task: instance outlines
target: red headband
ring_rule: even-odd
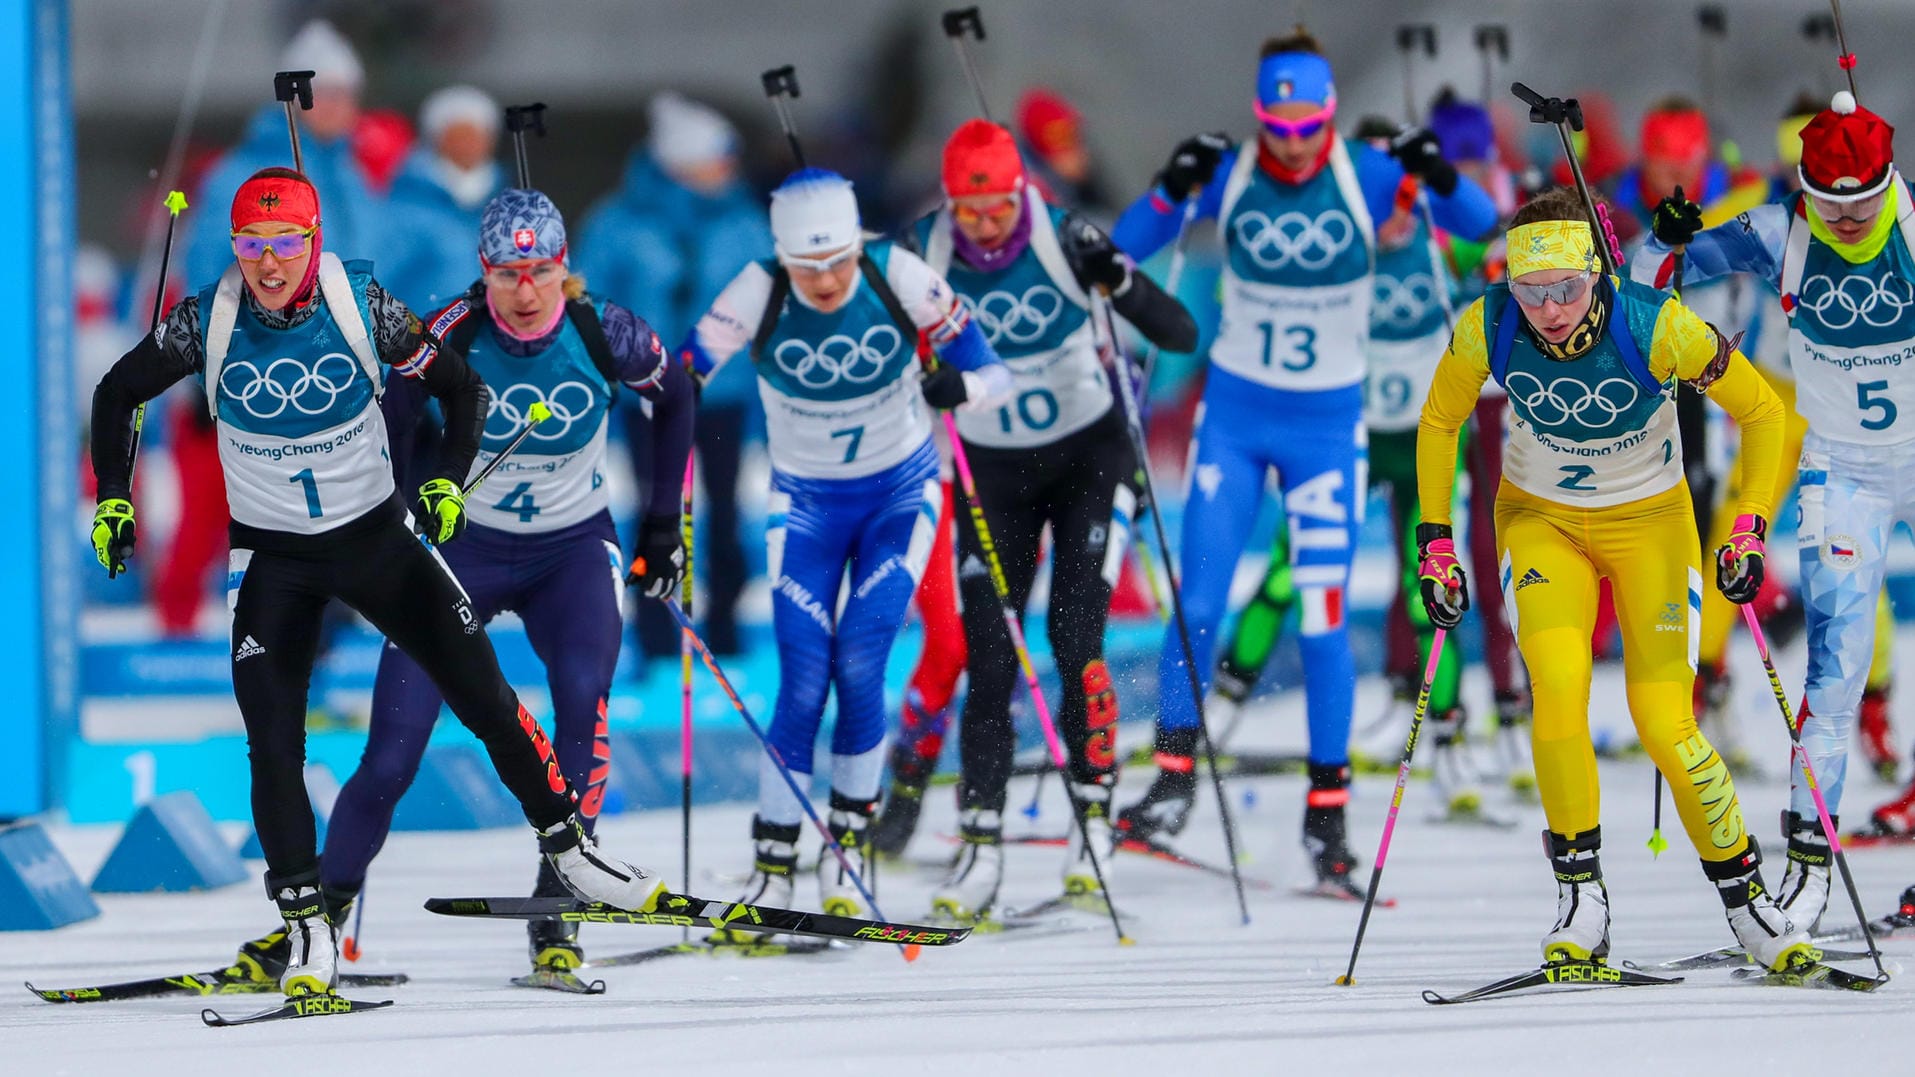
[[[259,222],[278,222],[290,224],[302,229],[316,229],[320,223],[320,208],[316,189],[305,179],[279,175],[265,176],[255,175],[240,186],[234,197],[231,209],[231,227],[234,232]]]

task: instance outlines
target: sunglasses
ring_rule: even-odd
[[[1856,223],[1865,223],[1873,219],[1880,211],[1885,201],[1887,189],[1877,194],[1853,201],[1834,201],[1810,194],[1809,199],[1817,215],[1827,223],[1832,224],[1848,221]]]
[[[317,228],[271,236],[263,236],[236,232],[231,234],[234,252],[238,258],[248,261],[260,260],[267,250],[271,250],[277,259],[284,260],[295,258],[305,253],[310,239],[316,232]]]
[[[789,268],[821,273],[830,271],[850,260],[855,259],[861,252],[861,245],[855,244],[835,254],[821,258],[805,257],[779,253],[779,261]]]
[[[1549,284],[1530,284],[1511,282],[1509,286],[1512,295],[1522,307],[1539,308],[1551,300],[1561,306],[1577,302],[1587,293],[1594,277],[1594,273],[1584,273],[1567,279]]]
[[[1259,102],[1253,101],[1253,109],[1266,131],[1279,138],[1302,140],[1312,138],[1320,132],[1333,120],[1336,109],[1334,103],[1328,104],[1316,112],[1296,119],[1286,119],[1267,111]]]
[[[542,287],[563,279],[567,274],[566,266],[556,260],[544,260],[524,269],[485,263],[482,258],[483,277],[487,284],[502,288],[515,287],[521,282],[530,281],[535,287]]]
[[[1014,194],[999,201],[983,206],[975,206],[955,202],[952,207],[953,219],[962,224],[977,224],[986,220],[1000,226],[1008,224],[1015,218],[1021,207],[1021,198]]]

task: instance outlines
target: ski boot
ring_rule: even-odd
[[[317,868],[292,877],[278,878],[268,875],[268,888],[284,922],[287,947],[285,966],[279,978],[280,990],[289,997],[334,993],[338,978],[338,930],[328,915],[318,884]]]
[[[1871,926],[1877,939],[1905,933],[1915,929],[1915,886],[1910,886],[1903,891],[1899,899],[1897,910],[1874,921]]]
[[[1858,728],[1863,754],[1876,774],[1886,783],[1893,783],[1897,774],[1897,750],[1894,742],[1889,710],[1892,681],[1873,688],[1866,688],[1863,694],[1860,708]]]
[[[1871,821],[1874,832],[1881,835],[1903,837],[1915,836],[1915,781],[1911,781],[1908,787],[1897,797],[1875,808],[1871,814]]]
[[[1497,754],[1502,764],[1509,789],[1518,800],[1527,803],[1536,803],[1540,801],[1535,775],[1528,728],[1531,718],[1529,706],[1517,692],[1499,690],[1495,695],[1495,707],[1498,723],[1496,735]]]
[[[1357,863],[1347,844],[1345,809],[1349,796],[1350,770],[1348,764],[1330,765],[1311,763],[1309,767],[1310,788],[1307,794],[1303,828],[1303,844],[1311,859],[1318,882],[1311,892],[1320,896],[1361,900],[1365,897],[1351,878]]]
[[[971,925],[984,920],[995,907],[1003,876],[1002,815],[1000,810],[969,808],[961,812],[959,836],[963,844],[949,873],[932,896],[931,917]]]
[[[1818,955],[1810,944],[1808,933],[1797,926],[1777,904],[1766,889],[1760,873],[1761,854],[1755,838],[1750,836],[1748,850],[1743,856],[1720,862],[1703,861],[1704,874],[1716,885],[1729,923],[1739,942],[1754,962],[1771,971],[1785,971],[1796,965],[1816,961]]]
[[[1072,802],[1074,817],[1081,815],[1082,826],[1072,826],[1069,849],[1061,876],[1066,895],[1105,895],[1098,872],[1102,871],[1102,881],[1106,882],[1112,877],[1115,843],[1109,814],[1116,777],[1107,774],[1092,782],[1069,781],[1068,792]]]
[[[1698,670],[1694,684],[1692,701],[1698,727],[1735,774],[1760,773],[1743,742],[1741,726],[1733,699],[1733,682],[1721,665],[1701,665]]]
[[[1558,888],[1557,922],[1542,941],[1544,963],[1586,962],[1605,963],[1610,950],[1610,920],[1608,900],[1599,858],[1601,839],[1599,826],[1577,835],[1565,836],[1546,830],[1542,833]]]
[[[593,838],[587,834],[576,813],[539,833],[539,849],[566,888],[583,901],[601,903],[626,911],[651,912],[668,890],[660,877],[639,867],[604,855]]]
[[[233,964],[225,970],[225,977],[230,980],[259,984],[276,984],[284,972],[290,945],[287,938],[287,930],[283,923],[267,934],[243,943],[239,947]]]
[[[1787,862],[1783,882],[1775,900],[1791,921],[1812,932],[1826,907],[1830,892],[1832,857],[1830,846],[1817,817],[1803,817],[1794,811],[1784,810],[1781,817],[1783,831],[1787,845]],[[1831,816],[1831,823],[1839,828],[1839,817]]]
[[[1118,815],[1117,828],[1122,838],[1149,841],[1161,835],[1177,835],[1187,823],[1196,796],[1196,774],[1194,753],[1198,734],[1196,729],[1158,732],[1155,758],[1159,773],[1142,799],[1123,809]]]
[[[751,827],[755,856],[753,870],[738,901],[746,905],[788,908],[792,906],[797,858],[796,844],[801,828],[799,824],[769,824],[754,814]],[[768,937],[749,932],[719,929],[707,936],[707,942],[713,946],[736,945],[748,946],[767,941]]]
[[[828,845],[821,849],[817,871],[820,891],[820,908],[828,914],[850,917],[872,916],[856,879],[865,871],[866,837],[876,805],[875,800],[856,800],[833,790],[830,797],[828,828],[845,854],[842,863]],[[858,875],[854,876],[846,867],[847,863]]]
[[[529,954],[535,971],[540,969],[571,970],[578,968],[583,962],[582,948],[578,944],[578,923],[552,920],[532,920],[527,922]],[[533,892],[533,897],[568,897],[570,892],[549,863],[542,860],[538,869]]]
[[[904,705],[900,736],[890,750],[889,767],[892,776],[890,788],[882,810],[871,826],[869,840],[871,850],[880,856],[893,857],[901,855],[915,832],[921,809],[923,795],[943,748],[945,730],[948,726],[948,710],[926,713],[917,691],[911,691]]]
[[[1484,813],[1483,798],[1476,769],[1470,756],[1465,737],[1466,711],[1459,705],[1432,716],[1433,771],[1436,784],[1444,804],[1442,821],[1472,823],[1489,821]]]

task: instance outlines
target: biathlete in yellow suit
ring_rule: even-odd
[[[1678,379],[1706,393],[1740,422],[1746,485],[1731,538],[1716,554],[1718,585],[1734,603],[1752,600],[1763,578],[1765,525],[1785,420],[1782,404],[1745,358],[1714,329],[1662,292],[1604,275],[1583,205],[1573,191],[1556,187],[1519,209],[1508,234],[1510,284],[1494,285],[1460,316],[1449,348],[1439,363],[1419,424],[1417,474],[1423,521],[1418,530],[1423,600],[1434,623],[1456,626],[1469,603],[1450,528],[1458,432],[1474,410],[1484,380],[1493,375],[1508,393],[1512,416],[1494,515],[1504,600],[1534,692],[1532,750],[1548,826],[1544,836],[1558,885],[1558,921],[1542,942],[1546,962],[1603,961],[1609,950],[1609,914],[1600,866],[1599,789],[1588,723],[1592,664],[1589,642],[1602,578],[1610,581],[1622,630],[1628,705],[1640,739],[1670,785],[1678,813],[1741,945],[1762,965],[1778,970],[1815,959],[1806,937],[1776,905],[1761,880],[1759,847],[1746,829],[1729,768],[1697,728],[1690,706],[1702,588],[1693,509],[1685,484],[1673,396]]]

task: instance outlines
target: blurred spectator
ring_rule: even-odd
[[[95,387],[137,334],[119,314],[122,288],[121,271],[110,252],[96,244],[84,243],[76,249],[73,266],[75,300],[74,347],[74,391],[81,438],[85,438],[90,423],[92,395]]]
[[[504,185],[504,171],[495,160],[501,129],[501,109],[495,100],[473,86],[457,85],[438,90],[423,102],[419,115],[421,140],[394,181],[386,211],[391,226],[378,259],[379,280],[416,312],[436,311],[470,287],[478,279],[477,249],[480,211]]]
[[[580,227],[575,259],[594,293],[639,313],[668,341],[684,340],[698,317],[746,262],[772,255],[771,239],[764,205],[740,178],[737,134],[717,111],[668,91],[653,98],[649,108],[650,132],[646,144],[633,152],[621,188],[593,207]],[[745,584],[746,564],[739,536],[737,485],[741,453],[759,404],[750,363],[727,364],[703,390],[696,429],[696,457],[706,495],[704,533],[698,537],[698,562],[705,570],[708,595],[703,612],[708,643],[720,654],[737,653],[736,604]],[[648,658],[677,653],[677,629],[657,603],[640,606],[640,644]],[[622,394],[619,405],[635,457],[650,444],[635,394]],[[642,461],[635,461],[638,475],[650,472]]]
[[[1019,100],[1016,112],[1017,130],[1025,152],[1028,178],[1037,184],[1043,197],[1053,204],[1079,209],[1109,206],[1107,199],[1083,135],[1081,113],[1061,95],[1045,87],[1032,87]]]
[[[373,192],[382,195],[387,193],[414,144],[414,130],[403,113],[392,109],[374,109],[363,112],[352,134],[352,153]]]
[[[1785,111],[1778,125],[1776,135],[1777,161],[1770,175],[1770,200],[1778,201],[1800,188],[1801,184],[1798,168],[1802,157],[1801,131],[1827,105],[1825,101],[1805,91],[1798,93]]]
[[[324,246],[344,259],[371,258],[375,252],[380,205],[353,151],[352,136],[359,123],[363,68],[352,46],[325,20],[313,20],[295,35],[277,61],[278,70],[314,70],[312,110],[298,113],[304,171],[319,192],[324,209]],[[251,119],[241,142],[230,150],[210,172],[193,202],[213,209],[193,214],[182,265],[187,288],[196,289],[213,283],[232,260],[226,207],[243,181],[259,168],[292,165],[284,108],[275,102],[263,106]]]

